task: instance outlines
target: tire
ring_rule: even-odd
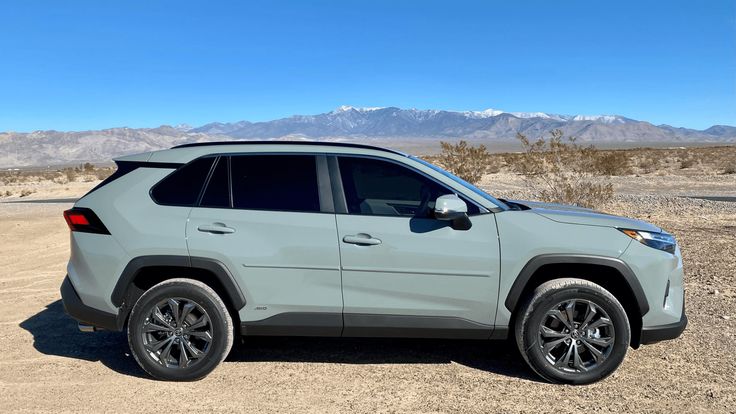
[[[514,327],[516,342],[523,357],[531,368],[544,379],[553,383],[576,384],[590,384],[611,375],[623,361],[629,346],[631,333],[627,316],[621,304],[612,294],[597,284],[581,279],[565,278],[549,281],[539,286],[521,307]],[[570,325],[568,310],[572,311],[573,319]]]
[[[133,307],[128,324],[128,342],[133,355],[141,368],[156,379],[175,381],[191,381],[203,378],[215,369],[227,356],[233,344],[233,325],[231,317],[225,305],[215,291],[205,284],[195,280],[179,278],[167,280],[152,287],[141,296]]]

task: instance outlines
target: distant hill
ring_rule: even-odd
[[[385,144],[393,140],[439,140],[465,139],[488,143],[513,141],[518,131],[532,138],[548,135],[552,129],[562,129],[567,136],[576,136],[581,142],[604,143],[608,145],[644,143],[736,143],[736,126],[716,125],[704,130],[698,130],[653,124],[616,115],[563,115],[538,112],[508,112],[491,109],[480,111],[459,111],[404,109],[394,107],[376,108],[360,108],[343,106],[331,112],[314,115],[300,115],[264,122],[211,123],[196,128],[163,126],[156,128],[114,128],[102,130],[73,132],[39,131],[28,133],[0,132],[0,167],[55,165],[76,162],[102,162],[121,155],[166,148],[183,143],[235,139],[379,140]]]
[[[189,130],[194,132],[223,134],[236,138],[252,139],[257,138],[266,139],[297,135],[313,138],[320,138],[341,136],[348,137],[404,137],[467,138],[497,140],[513,140],[517,132],[536,137],[547,134],[554,129],[562,129],[566,134],[578,137],[581,141],[630,142],[675,142],[683,140],[707,141],[736,140],[736,127],[715,126],[703,131],[652,124],[616,115],[562,115],[537,112],[507,112],[491,109],[483,111],[457,111],[402,109],[393,107],[381,108],[359,108],[344,106],[330,112],[308,116],[297,116],[264,122],[213,123]]]

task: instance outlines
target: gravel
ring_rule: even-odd
[[[618,196],[603,210],[649,220],[676,235],[684,255],[687,310],[691,323],[679,339],[630,350],[620,370],[603,382],[581,387],[551,385],[538,380],[509,343],[499,342],[434,340],[254,338],[237,347],[224,364],[207,378],[195,383],[167,383],[150,380],[137,366],[121,333],[82,334],[76,331],[76,324],[64,315],[58,292],[68,257],[68,233],[60,212],[69,205],[0,205],[0,345],[0,412],[115,412],[175,410],[207,412],[484,412],[673,412],[734,413],[736,399],[736,203],[681,198],[679,193],[643,194],[636,192],[637,179],[631,179],[631,193]],[[498,186],[523,195],[523,190],[510,181]]]

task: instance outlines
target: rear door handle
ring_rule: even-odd
[[[200,225],[197,229],[201,232],[206,232],[216,234],[231,234],[235,232],[234,228],[227,227],[224,223],[214,223],[209,225]]]
[[[343,242],[351,244],[362,245],[367,246],[374,245],[378,245],[382,243],[381,239],[373,238],[368,234],[360,233],[356,235],[347,235],[343,237]]]

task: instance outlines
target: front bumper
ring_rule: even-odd
[[[122,331],[124,321],[116,315],[93,308],[84,304],[72,284],[68,276],[66,276],[61,286],[60,290],[64,308],[67,314],[81,323],[108,330],[117,331]]]
[[[688,320],[685,312],[684,301],[680,321],[670,324],[642,328],[640,344],[650,344],[666,340],[674,339],[680,336],[687,326]]]

